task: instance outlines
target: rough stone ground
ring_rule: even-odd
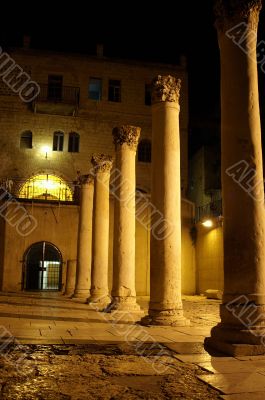
[[[95,400],[174,399],[208,400],[221,398],[218,392],[201,379],[209,377],[209,365],[208,370],[192,361],[193,358],[209,362],[210,357],[203,348],[203,336],[219,319],[219,301],[206,299],[200,296],[184,296],[183,301],[185,316],[191,320],[191,328],[180,330],[160,327],[147,329],[147,338],[154,337],[159,342],[152,341],[148,343],[141,341],[142,333],[139,337],[131,332],[129,341],[118,334],[109,322],[101,319],[99,314],[88,310],[86,305],[73,302],[60,296],[33,294],[0,294],[0,326],[8,331],[7,336],[0,332],[0,400],[58,400],[65,399],[78,400],[91,399]],[[147,299],[138,299],[143,308],[147,308]]]
[[[213,326],[213,322],[217,323],[220,320],[219,315],[219,307],[220,301],[216,300],[210,300],[206,299],[202,296],[183,296],[183,305],[185,317],[191,320],[191,325],[198,326]]]
[[[10,345],[0,357],[0,380],[1,386],[0,399],[7,400],[33,400],[37,399],[46,400],[81,400],[85,399],[120,400],[148,399],[152,400],[177,399],[205,400],[220,399],[218,392],[199,380],[196,375],[202,375],[207,373],[197,365],[180,362],[174,357],[174,353],[165,349],[165,355],[156,358],[157,352],[161,352],[161,345],[157,348],[146,343],[137,356],[135,344],[118,344],[88,344],[86,345],[21,345],[17,347]]]

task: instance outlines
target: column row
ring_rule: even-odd
[[[114,199],[114,232],[113,255],[113,286],[110,300],[108,286],[109,215],[109,189],[112,161],[110,156],[98,155],[92,158],[94,181],[94,195],[93,191],[93,181],[89,178],[81,184],[80,219],[90,218],[85,224],[80,220],[78,247],[77,278],[74,298],[88,298],[89,304],[96,304],[99,309],[107,308],[116,311],[139,312],[140,308],[136,301],[135,278],[135,220],[136,216],[135,203],[136,185],[135,158],[140,132],[138,127],[126,125],[112,129],[115,148],[116,164],[112,175],[113,179],[112,192]],[[150,207],[151,211],[151,252],[150,256],[151,266],[151,289],[149,311],[147,316],[142,319],[142,324],[171,325],[186,325],[190,322],[184,318],[181,297],[181,207],[180,162],[179,113],[180,80],[170,76],[159,76],[153,81],[152,100],[152,174]],[[91,247],[92,206],[93,208],[93,238]],[[159,222],[159,236],[155,229]],[[86,245],[86,251],[81,250]],[[88,196],[86,189],[91,192]],[[89,269],[89,262],[93,270]]]

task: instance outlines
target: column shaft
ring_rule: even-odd
[[[188,321],[183,316],[181,293],[181,195],[180,172],[180,149],[179,126],[179,99],[180,81],[170,76],[158,76],[153,82],[152,129],[152,173],[151,194],[152,214],[151,218],[150,269],[150,298],[148,323],[159,325],[187,325]]]
[[[140,307],[136,302],[135,277],[135,194],[136,188],[135,165],[136,148],[140,134],[140,128],[131,126],[122,126],[113,130],[114,142],[116,146],[116,167],[114,201],[114,237],[113,260],[113,270],[112,309],[123,311],[139,311]]]
[[[265,248],[264,231],[265,227],[264,210],[264,193],[262,161],[261,134],[258,89],[256,47],[258,17],[261,6],[261,1],[229,2],[225,3],[219,0],[217,24],[221,64],[221,113],[222,189],[224,225],[224,291],[223,300],[220,311],[222,322],[212,329],[211,338],[206,340],[208,344],[230,354],[264,354],[265,350],[263,343],[265,316]],[[237,41],[240,37],[232,37],[229,31],[240,24],[244,42],[240,45]],[[237,27],[237,35],[241,29]]]
[[[112,158],[109,156],[100,155],[92,157],[92,162],[95,168],[95,179],[94,202],[93,238],[93,257],[92,266],[91,289],[91,295],[88,302],[103,308],[107,306],[110,302],[108,284],[108,265],[109,243],[109,191],[110,171],[112,164]]]
[[[91,264],[92,242],[92,224],[93,202],[94,183],[92,177],[88,176],[81,184],[81,193],[80,204],[79,221],[77,253],[77,260],[76,283],[75,289],[73,297],[76,298],[82,298],[87,299],[88,295],[89,297],[91,282]]]
[[[76,278],[76,260],[67,260],[67,261],[66,282],[64,295],[68,296],[72,296],[74,292],[75,288]]]

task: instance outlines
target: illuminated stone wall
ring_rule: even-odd
[[[223,273],[223,228],[218,224],[217,220],[213,219],[214,224],[212,228],[205,227],[199,223],[197,224],[198,234],[197,232],[196,251],[196,259],[197,281],[197,293],[204,293],[208,289],[214,289],[223,290],[223,279],[224,281]]]
[[[181,96],[180,128],[181,140],[181,166],[183,195],[187,187],[188,160],[187,155],[188,127],[188,85],[186,68],[182,66],[176,66],[124,61],[115,61],[104,58],[38,52],[31,50],[19,49],[10,53],[16,63],[29,72],[33,80],[40,84],[47,84],[49,75],[63,75],[63,86],[71,86],[80,87],[80,105],[76,116],[69,116],[34,113],[30,105],[22,102],[18,95],[7,96],[1,95],[4,91],[0,92],[0,110],[1,114],[0,129],[0,154],[5,163],[1,171],[1,176],[17,177],[23,179],[37,173],[46,172],[61,176],[67,180],[75,179],[77,170],[87,174],[90,165],[89,161],[93,153],[107,152],[114,155],[114,148],[111,134],[113,127],[126,124],[141,126],[141,138],[151,138],[151,107],[145,104],[145,84],[149,84],[157,74],[174,75],[182,79]],[[148,191],[150,187],[150,164],[137,161],[137,186]],[[90,77],[102,78],[102,101],[96,101],[88,98],[88,85]],[[121,103],[108,101],[108,83],[109,79],[121,80]],[[46,159],[45,145],[52,150],[53,133],[59,130],[65,133],[64,151],[49,151]],[[68,136],[71,130],[80,134],[80,153],[68,153]],[[20,135],[25,129],[33,132],[33,149],[20,149]],[[1,87],[5,84],[0,80]]]
[[[70,205],[60,206],[45,204],[35,204],[21,203],[28,213],[36,218],[37,226],[35,230],[28,236],[21,236],[17,231],[15,226],[12,226],[2,218],[0,220],[0,238],[5,240],[0,240],[1,257],[0,260],[0,283],[2,282],[0,290],[15,292],[22,290],[23,270],[23,257],[28,248],[34,243],[41,241],[47,241],[52,243],[60,250],[63,260],[62,290],[64,290],[66,273],[66,266],[67,260],[72,260],[76,259],[77,246],[78,207]],[[143,202],[137,202],[137,207],[143,209],[143,216],[136,219],[136,289],[137,295],[144,296],[149,295],[150,291],[150,232],[147,228],[149,221],[150,211],[149,207],[143,207]],[[193,212],[193,207],[191,203],[182,200],[182,212],[184,217],[182,227],[182,292],[186,294],[195,294],[195,249],[191,242],[190,231]],[[109,288],[112,288],[113,250],[113,199],[111,199],[110,206],[110,230],[109,253]],[[15,205],[10,205],[8,210],[12,209],[13,214]]]

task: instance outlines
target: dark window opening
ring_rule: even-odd
[[[32,132],[30,131],[25,131],[21,134],[20,139],[20,148],[23,149],[31,149],[32,147]]]
[[[80,136],[78,133],[72,132],[70,133],[69,134],[68,151],[69,152],[79,152],[79,148]]]
[[[109,101],[116,102],[121,102],[121,82],[118,80],[109,80],[108,98]]]
[[[151,141],[149,140],[141,140],[138,146],[138,161],[143,162],[150,163],[151,161]]]
[[[54,131],[53,142],[53,151],[63,151],[64,139],[64,133],[60,131],[56,131],[55,133]]]
[[[48,100],[59,101],[57,102],[62,101],[62,96],[63,80],[63,76],[59,75],[49,75],[48,78]]]
[[[99,78],[90,78],[89,82],[89,86],[88,93],[89,99],[96,100],[98,101],[101,100],[102,90],[102,80]]]

